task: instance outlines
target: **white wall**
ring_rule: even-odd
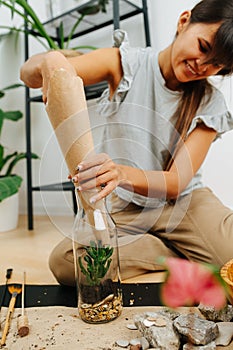
[[[33,161],[33,184],[45,184],[63,181],[67,180],[67,170],[58,146],[42,104],[35,103],[31,105],[32,111],[32,147],[34,152],[41,156],[41,161]],[[233,187],[232,181],[233,165],[231,161],[233,154],[233,143],[232,132],[229,132],[213,145],[205,162],[204,177],[206,184],[210,186],[226,205],[233,207],[233,199],[231,195]],[[160,1],[148,0],[152,46],[159,50],[167,46],[173,38],[176,30],[176,23],[179,15],[183,10],[191,8],[198,1],[188,0],[166,0]],[[19,69],[24,60],[23,45],[23,38],[21,37],[16,48],[14,37],[0,41],[0,53],[1,57],[0,72],[0,88],[19,81]],[[51,193],[45,192],[33,192],[35,214],[42,214],[46,212],[50,214],[71,214],[71,196],[62,192],[55,192]],[[3,137],[4,142],[13,149],[25,150],[25,120],[15,123],[7,122]],[[122,23],[121,27],[128,31],[132,45],[144,45],[144,34],[142,30],[142,16],[137,16]],[[92,44],[100,46],[108,46],[112,45],[111,30],[107,28],[78,40],[79,44]],[[1,108],[10,109],[19,109],[24,111],[24,88],[7,93],[7,98],[1,100]],[[25,180],[20,191],[20,213],[27,213],[26,192],[26,162],[17,165],[17,172],[21,174]],[[231,111],[233,110],[232,91],[232,78],[219,86],[225,95]],[[42,20],[46,20],[46,10],[45,1],[30,0],[29,2],[39,15]],[[34,40],[30,40],[31,54],[43,51],[42,47]],[[6,12],[0,11],[0,21],[9,22],[10,18]],[[133,0],[137,3],[141,3],[141,0]],[[32,93],[38,94],[39,90]]]

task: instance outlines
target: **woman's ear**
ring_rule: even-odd
[[[184,27],[188,25],[191,15],[191,11],[189,10],[187,10],[183,12],[180,16],[178,22],[177,29],[177,33],[180,33]]]

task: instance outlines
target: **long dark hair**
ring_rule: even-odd
[[[216,65],[222,65],[225,67],[217,74],[224,76],[229,75],[233,73],[233,0],[202,0],[196,5],[194,7],[191,12],[190,23],[188,24],[203,23],[208,24],[221,23],[215,35],[211,51],[205,62]],[[210,99],[213,90],[211,85],[207,79],[197,81],[189,82],[181,84],[181,88],[183,92],[180,102],[174,116],[176,121],[175,127],[176,131],[171,140],[168,158],[166,159],[164,169],[169,170],[173,161],[174,157],[180,146],[187,136],[187,132],[204,96],[208,95]]]

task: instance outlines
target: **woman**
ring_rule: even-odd
[[[183,12],[179,17],[175,39],[167,48],[158,54],[151,48],[131,48],[128,42],[126,33],[119,30],[114,33],[115,47],[98,50],[76,58],[65,59],[58,51],[32,57],[22,66],[21,79],[31,88],[43,87],[43,98],[46,103],[49,80],[55,69],[62,67],[81,77],[86,86],[107,79],[110,88],[105,91],[99,101],[98,110],[100,116],[105,117],[102,127],[103,140],[97,146],[101,152],[94,158],[83,160],[78,166],[79,171],[72,181],[79,183],[79,190],[84,191],[103,184],[106,186],[91,200],[95,202],[107,196],[111,202],[111,214],[118,227],[120,249],[120,258],[122,278],[128,278],[142,273],[161,269],[155,258],[162,256],[180,256],[190,260],[211,263],[221,266],[232,257],[233,229],[233,212],[219,201],[209,189],[204,187],[201,181],[201,166],[213,141],[225,132],[233,128],[233,119],[225,104],[222,94],[207,81],[208,77],[215,75],[230,75],[233,71],[233,0],[203,0],[190,11]],[[69,239],[64,239],[54,250],[50,258],[50,266],[58,281],[65,284],[74,284],[74,279],[72,250]]]

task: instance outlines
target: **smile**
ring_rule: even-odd
[[[190,65],[186,62],[186,67],[190,73],[193,73],[191,74],[197,76],[198,75]]]

